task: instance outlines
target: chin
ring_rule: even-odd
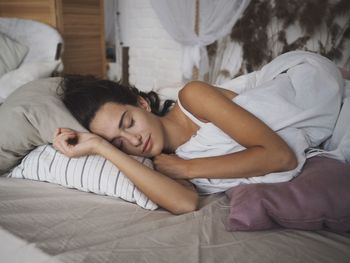
[[[152,158],[158,154],[154,154],[154,152],[144,153],[140,152],[142,153],[133,153],[129,155],[132,155],[142,157],[148,158]]]
[[[160,154],[158,152],[158,154],[153,151],[152,152],[146,153],[145,152],[144,157],[152,158]]]
[[[152,157],[159,155],[163,153],[162,148],[159,148],[161,149],[154,147],[156,148],[153,148],[150,154],[152,155]]]

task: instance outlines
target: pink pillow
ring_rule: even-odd
[[[307,230],[329,229],[333,231],[342,232],[350,231],[350,165],[345,164],[337,160],[324,157],[313,157],[307,161],[301,174],[291,181],[282,183],[270,184],[259,184],[241,185],[229,189],[226,193],[230,200],[230,211],[226,226],[228,231],[244,231],[265,230],[281,226],[288,228]]]

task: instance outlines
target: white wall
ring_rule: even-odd
[[[129,82],[138,88],[145,91],[156,90],[160,88],[175,85],[183,80],[180,69],[181,63],[182,50],[180,44],[174,41],[162,26],[158,18],[153,9],[149,0],[119,0],[119,10],[121,13],[121,29],[125,34],[122,33],[124,43],[129,46]]]

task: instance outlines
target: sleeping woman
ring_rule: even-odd
[[[265,182],[272,182],[274,173],[284,180],[289,180],[296,175],[305,160],[297,155],[300,149],[316,146],[330,136],[327,132],[334,123],[330,121],[325,124],[321,123],[319,129],[315,130],[315,121],[323,112],[314,112],[315,118],[310,117],[310,109],[327,104],[318,99],[320,86],[303,78],[316,78],[307,71],[309,64],[305,62],[290,66],[285,70],[277,63],[281,71],[263,81],[259,87],[247,89],[239,95],[234,91],[217,87],[198,81],[188,83],[180,90],[177,101],[170,110],[164,109],[160,112],[153,93],[149,96],[132,87],[127,87],[111,81],[85,76],[66,76],[62,84],[62,100],[73,115],[90,132],[84,133],[65,128],[58,128],[54,136],[54,147],[67,156],[100,155],[112,162],[146,195],[155,203],[175,214],[180,214],[196,210],[198,206],[198,192],[206,194],[224,191],[233,186],[242,183],[256,182],[252,178],[267,178]],[[129,156],[134,155],[152,158],[156,170],[150,169]],[[293,81],[297,75],[303,83],[303,97]],[[304,141],[294,141],[301,134],[308,134]],[[311,119],[310,125],[305,125],[305,119]],[[307,68],[295,69],[305,63]],[[323,115],[329,117],[329,108]],[[292,171],[294,175],[282,177]],[[254,76],[257,83],[261,76]],[[285,122],[284,126],[277,127],[281,122]],[[263,110],[253,111],[261,106]],[[263,98],[268,98],[260,105]],[[253,103],[245,103],[250,99]]]

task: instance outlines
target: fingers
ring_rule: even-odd
[[[55,139],[61,132],[61,128],[57,128],[55,131],[54,136]]]
[[[100,143],[103,139],[97,135],[88,132],[86,133],[77,132],[73,130],[65,128],[60,128],[56,130],[55,135],[53,143],[54,148],[59,151],[65,155],[69,157],[77,157],[85,155],[91,155],[96,153],[97,146],[101,145]]]
[[[56,137],[54,141],[54,145],[58,147],[59,149],[63,151],[65,150],[67,145],[68,145],[68,143],[67,141],[75,135],[72,134],[62,133],[60,134]]]
[[[62,127],[58,128],[55,130],[54,137],[56,137],[62,133],[75,133],[77,132],[73,130],[68,128],[60,128]]]
[[[77,134],[73,131],[68,131],[59,133],[59,131],[55,132],[59,135],[55,136],[53,143],[54,148],[58,150],[62,153],[69,156],[71,155],[72,146],[74,146],[69,142],[73,141],[77,141]]]
[[[77,132],[69,128],[58,128],[62,131],[60,132]]]

